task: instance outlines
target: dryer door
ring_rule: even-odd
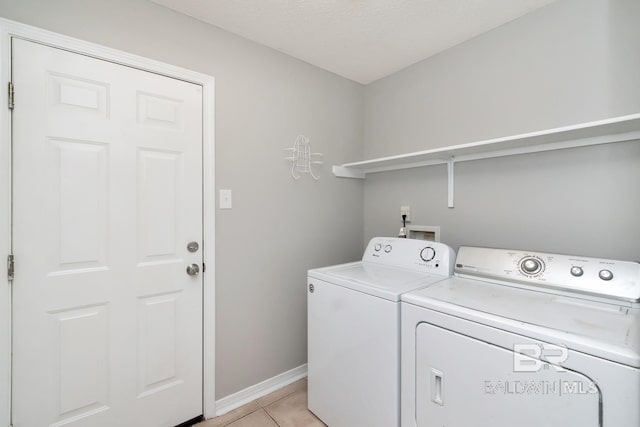
[[[558,366],[520,355],[525,349],[527,354],[554,352],[548,348],[537,347],[528,339],[523,337],[524,348],[517,353],[467,336],[425,323],[417,325],[416,339],[416,418],[418,427],[495,426],[544,427],[599,427],[601,418],[600,391],[590,379],[579,373],[562,369]],[[561,358],[562,354],[556,350],[552,357]]]

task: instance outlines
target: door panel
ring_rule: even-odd
[[[179,199],[182,182],[182,156],[178,153],[170,153],[158,151],[140,150],[138,154],[138,229],[138,240],[141,249],[140,262],[156,261],[160,259],[169,260],[179,260],[178,251],[178,208],[181,204]]]
[[[560,370],[546,362],[526,363],[526,370],[515,369],[514,352],[476,339],[426,323],[419,323],[416,329],[416,422],[418,427],[499,426],[544,427],[598,427],[601,414],[600,401],[600,392],[590,379],[579,373],[566,370]]]
[[[59,161],[56,173],[59,177],[55,182],[57,188],[54,197],[58,200],[59,220],[60,227],[59,234],[60,264],[65,270],[92,267],[104,267],[106,263],[107,247],[107,205],[108,195],[107,146],[103,144],[94,144],[78,141],[68,141],[51,139],[50,143],[55,147]],[[82,198],[76,197],[82,193]]]
[[[13,426],[104,426],[125,425],[172,426],[202,414],[202,276],[189,277],[184,270],[189,263],[202,264],[202,252],[189,253],[185,246],[192,240],[202,245],[202,95],[200,86],[30,42],[13,39],[12,79],[21,100],[13,112],[13,246],[17,261],[13,292]]]
[[[72,413],[78,408],[106,409],[109,382],[107,365],[108,357],[108,308],[102,304],[91,307],[67,310],[53,314],[59,331],[60,383],[60,408],[62,413]]]

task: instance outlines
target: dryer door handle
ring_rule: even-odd
[[[442,407],[444,404],[444,375],[441,371],[431,367],[430,374],[430,378],[431,400]]]

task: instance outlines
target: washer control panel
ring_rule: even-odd
[[[433,242],[415,239],[374,237],[369,243],[363,255],[363,261],[370,262],[414,270],[428,272],[445,276],[449,276],[453,274],[455,259],[455,254],[454,250],[445,244],[438,242]]]
[[[504,284],[514,283],[545,288],[634,302],[640,302],[640,263],[574,256],[513,250],[461,246],[457,257],[455,271],[456,275],[492,279]]]

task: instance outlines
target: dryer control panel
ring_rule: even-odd
[[[489,279],[506,285],[517,284],[546,289],[601,297],[633,302],[640,302],[640,263],[623,261],[525,251],[461,246],[456,261],[455,272],[457,276]]]
[[[444,243],[421,240],[402,238],[392,238],[374,237],[369,243],[363,255],[363,261],[430,273],[445,276],[449,276],[453,274],[455,259],[455,251]]]

